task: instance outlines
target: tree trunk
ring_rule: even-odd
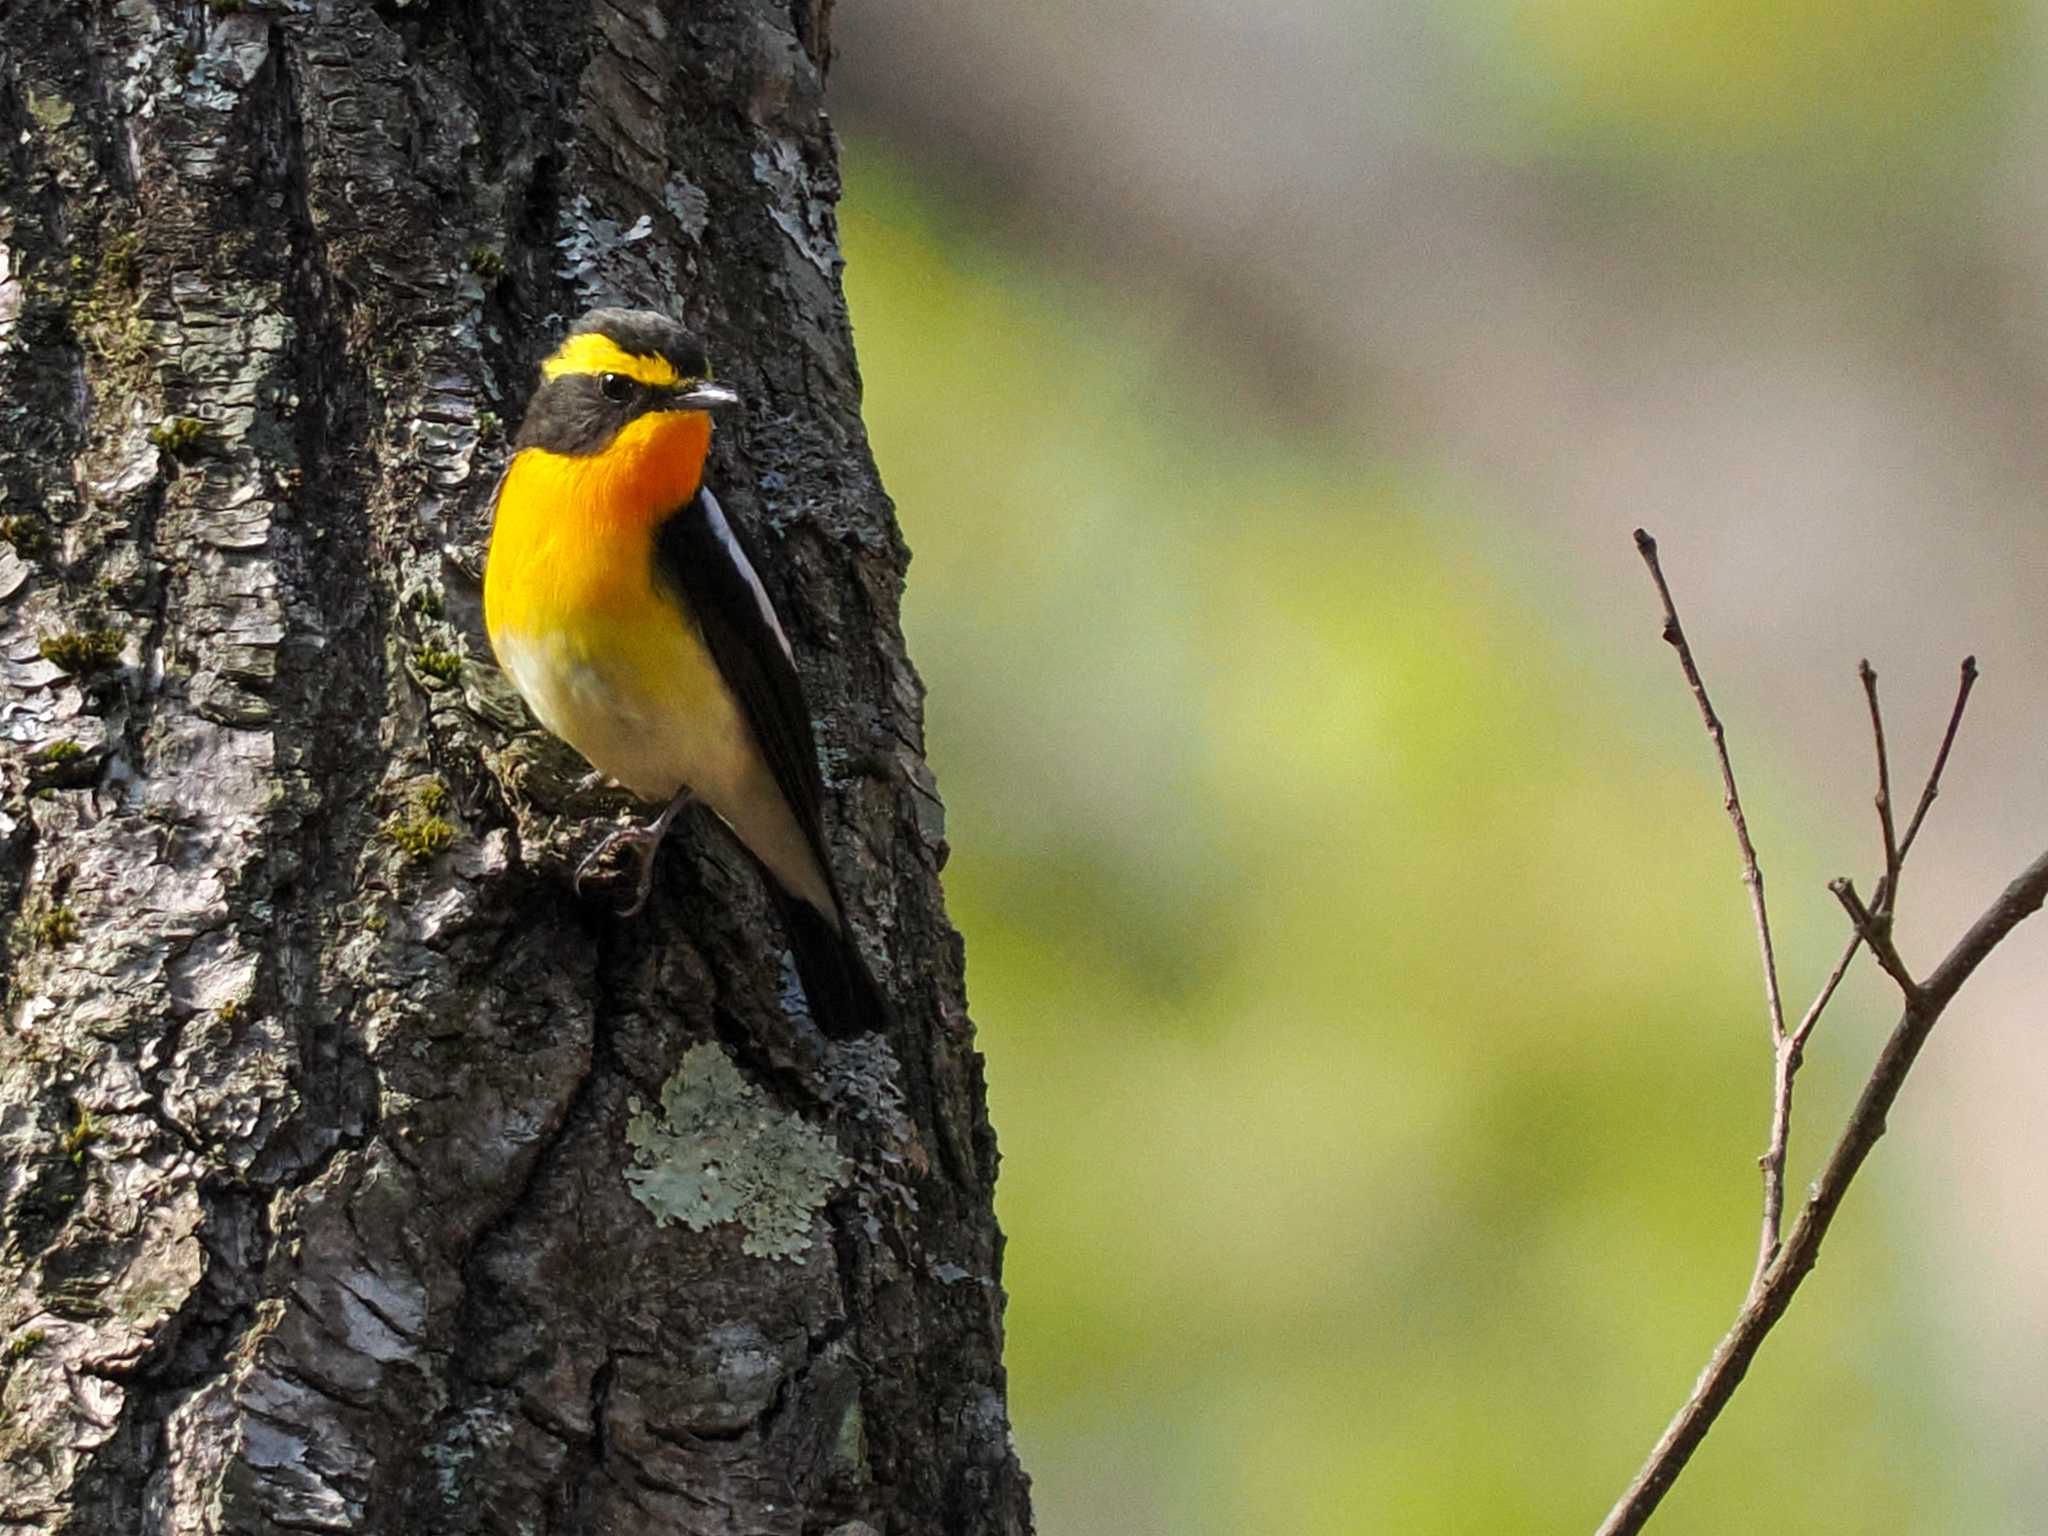
[[[863,438],[834,231],[835,152],[820,106],[826,4],[770,1],[258,0],[14,0],[0,40],[0,889],[9,917],[0,1085],[1,1530],[52,1532],[1025,1532],[1030,1524],[1004,1406],[994,1144],[938,875],[946,847],[896,611],[906,556]],[[643,918],[573,895],[566,874],[624,802],[579,785],[583,765],[535,728],[492,667],[478,612],[490,493],[539,359],[574,313],[603,301],[660,306],[699,331],[750,409],[721,431],[710,478],[757,544],[820,721],[837,858],[854,927],[898,1014],[891,1036],[831,1045],[811,1027],[760,877],[708,815],[684,819]]]

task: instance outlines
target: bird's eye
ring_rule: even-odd
[[[599,385],[600,391],[606,399],[615,403],[626,403],[635,396],[635,383],[625,375],[614,373],[605,373],[600,376]]]

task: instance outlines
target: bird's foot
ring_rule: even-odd
[[[574,888],[579,896],[583,896],[586,882],[614,851],[623,847],[633,851],[637,864],[633,900],[618,914],[623,917],[636,916],[645,906],[651,891],[654,858],[662,837],[650,826],[632,826],[611,831],[581,862],[574,873]]]
[[[583,894],[585,882],[613,851],[622,847],[631,849],[637,863],[633,900],[617,915],[628,918],[638,915],[646,907],[651,891],[655,856],[675,816],[690,800],[690,794],[679,793],[661,814],[648,824],[623,827],[613,830],[580,862],[573,877],[574,888],[579,896]]]

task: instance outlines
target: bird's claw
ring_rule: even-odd
[[[636,917],[645,907],[651,893],[654,858],[663,834],[651,826],[632,826],[617,829],[606,836],[578,865],[573,878],[574,888],[579,897],[583,895],[586,881],[613,850],[622,846],[630,847],[637,857],[637,874],[632,902],[619,912],[620,917]]]
[[[679,792],[661,814],[648,824],[623,827],[613,830],[578,865],[573,878],[574,889],[581,897],[586,879],[613,849],[622,845],[630,846],[639,858],[633,901],[617,915],[628,918],[638,915],[645,907],[651,894],[654,858],[674,818],[691,799],[689,790]]]

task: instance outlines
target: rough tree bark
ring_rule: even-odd
[[[0,1529],[46,1532],[1023,1532],[1030,1524],[1004,1407],[994,1147],[938,873],[946,849],[896,608],[907,557],[866,449],[835,245],[836,154],[820,106],[827,0],[250,0],[14,0],[0,15],[0,887],[7,928],[0,1066]],[[615,300],[659,304],[697,328],[752,409],[722,433],[713,472],[728,509],[755,532],[820,720],[853,924],[901,1015],[892,1037],[829,1046],[810,1026],[757,876],[703,816],[664,855],[655,907],[632,923],[570,893],[564,873],[620,802],[576,788],[581,766],[535,732],[492,669],[477,618],[488,497],[539,357],[575,311]]]

